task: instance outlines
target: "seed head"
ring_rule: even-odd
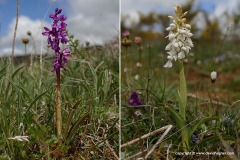
[[[28,44],[29,43],[29,39],[27,38],[22,38],[22,42],[25,44]]]
[[[32,34],[30,30],[29,32],[28,30],[27,35],[31,36]]]
[[[127,47],[131,46],[132,42],[131,40],[125,37],[124,37],[122,41],[121,42],[122,46]]]

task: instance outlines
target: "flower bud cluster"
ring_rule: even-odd
[[[191,48],[192,46],[193,48],[193,43],[191,39],[192,35],[194,35],[190,32],[191,26],[191,25],[186,23],[186,18],[184,18],[187,14],[187,12],[183,13],[182,12],[182,8],[179,4],[179,6],[173,8],[175,8],[176,17],[170,16],[168,17],[173,20],[173,23],[167,28],[166,29],[169,33],[167,37],[165,38],[168,38],[170,42],[166,47],[165,50],[167,50],[169,55],[168,56],[168,61],[164,66],[165,68],[169,68],[173,66],[172,61],[175,60],[180,60],[184,59],[186,54],[188,54]]]
[[[130,38],[130,32],[128,31],[124,31],[122,34],[123,38],[121,42],[122,46],[127,47],[131,46],[132,42]]]

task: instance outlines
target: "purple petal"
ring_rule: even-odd
[[[138,100],[137,105],[143,105],[143,102],[139,101]]]
[[[50,29],[46,27],[44,27],[45,32],[46,31],[50,31]]]
[[[134,99],[129,99],[128,103],[131,105],[135,104],[134,103]]]
[[[54,29],[58,28],[58,24],[57,23],[53,23],[52,26]]]
[[[55,16],[55,14],[50,14],[49,16],[50,18],[54,18]]]
[[[48,33],[50,32],[42,32],[42,35],[47,36],[51,35]]]
[[[137,99],[138,97],[138,95],[134,90],[131,94],[131,98]]]
[[[60,9],[56,8],[55,13],[55,15],[57,15],[61,13],[62,11],[62,9]]]
[[[66,44],[67,42],[68,41],[64,38],[62,38],[61,40],[61,44],[62,43]]]
[[[66,16],[62,15],[61,15],[59,19],[61,20],[59,21],[64,21],[68,18]]]
[[[66,63],[67,63],[68,60],[66,56],[63,57],[63,62]]]
[[[52,44],[52,40],[50,36],[48,38],[48,44]]]
[[[54,67],[54,68],[56,71],[60,69],[60,65],[59,64],[55,64]]]
[[[71,54],[69,49],[67,48],[65,48],[62,53],[64,57],[65,56],[69,56]]]

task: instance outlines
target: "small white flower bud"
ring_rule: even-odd
[[[171,27],[167,27],[166,29],[167,31],[171,31],[173,29]]]
[[[186,16],[188,12],[187,11],[183,13],[182,17]]]
[[[194,35],[190,32],[188,32],[187,35],[189,37],[193,36]]]
[[[184,51],[186,51],[186,47],[184,47],[180,48]]]
[[[136,81],[139,80],[139,75],[137,73],[134,77],[134,78]]]
[[[185,24],[186,28],[191,29],[191,25],[187,24]]]
[[[215,83],[217,77],[217,73],[218,72],[215,71],[211,72],[211,82],[214,83]]]
[[[183,22],[183,24],[186,20],[186,18],[184,18],[180,20],[182,21],[180,22]]]
[[[177,28],[176,27],[176,25],[174,24],[170,24],[170,27],[173,29]]]

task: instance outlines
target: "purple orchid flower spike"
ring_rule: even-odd
[[[49,17],[53,19],[53,24],[52,22],[51,29],[44,26],[44,32],[41,34],[48,37],[47,41],[50,46],[55,52],[55,56],[54,63],[53,62],[54,67],[53,72],[55,69],[57,80],[57,88],[56,105],[56,109],[55,107],[56,113],[56,121],[57,135],[62,138],[62,127],[61,108],[61,101],[60,96],[61,98],[60,87],[60,72],[61,68],[65,69],[65,64],[67,63],[68,59],[68,58],[71,54],[70,50],[67,48],[63,48],[65,49],[61,50],[60,45],[60,43],[65,44],[67,43],[67,33],[66,31],[67,25],[64,21],[68,18],[64,15],[60,15],[62,11],[62,9],[55,8],[55,13],[50,14]]]

